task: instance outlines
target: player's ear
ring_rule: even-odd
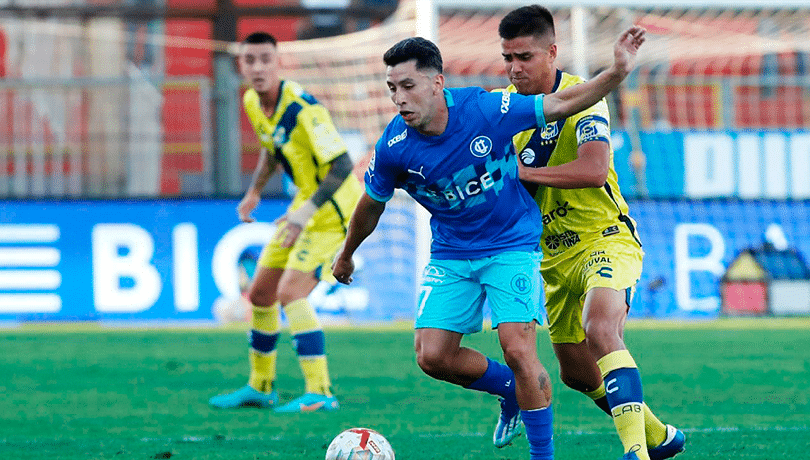
[[[445,78],[443,74],[439,73],[438,72],[434,78],[433,77],[434,94],[442,93],[444,89],[445,82]]]
[[[557,48],[556,43],[553,43],[549,48],[549,53],[550,57],[552,60],[556,59],[557,55]]]

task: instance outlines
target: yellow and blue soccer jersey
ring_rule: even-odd
[[[294,210],[313,195],[328,172],[330,162],[347,151],[347,147],[339,135],[326,108],[304,90],[298,83],[282,80],[278,102],[273,115],[268,118],[263,112],[258,94],[252,88],[246,91],[243,98],[244,109],[261,143],[281,164],[297,188],[297,192],[288,209]],[[354,174],[350,174],[328,202],[317,211],[308,225],[309,229],[324,230],[337,227],[345,229],[362,191],[359,181]]]
[[[606,183],[600,188],[563,189],[526,184],[541,210],[543,229],[541,240],[545,258],[562,255],[571,249],[603,237],[621,233],[630,236],[640,245],[634,221],[627,215],[628,207],[619,190],[611,149],[610,165]],[[594,141],[610,143],[609,111],[605,99],[595,105],[570,117],[547,124],[545,129],[524,131],[514,136],[513,141],[522,164],[533,167],[554,166],[571,162],[577,158],[577,148],[584,143]],[[582,78],[557,70],[554,93],[582,82]],[[517,91],[513,84],[506,89],[512,92]]]

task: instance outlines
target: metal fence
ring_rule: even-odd
[[[167,78],[155,82],[132,66],[126,78],[0,79],[0,198],[79,198],[107,198],[210,194],[213,190],[211,122],[212,91],[208,78]]]

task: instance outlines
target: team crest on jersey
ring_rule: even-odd
[[[492,143],[491,139],[486,136],[481,135],[475,138],[470,144],[470,150],[473,155],[480,158],[488,155],[491,151],[492,147]]]
[[[560,130],[558,120],[551,123],[547,123],[545,127],[541,133],[541,138],[544,140],[552,140],[557,138],[560,134]]]
[[[368,165],[368,169],[371,171],[374,171],[376,162],[376,149],[372,154],[371,158]]]

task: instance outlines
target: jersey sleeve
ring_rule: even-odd
[[[380,202],[386,202],[392,198],[396,187],[397,167],[394,163],[391,153],[380,140],[376,146],[371,158],[364,177],[366,192],[370,197]]]
[[[578,146],[590,141],[600,141],[610,143],[609,113],[606,101],[604,99],[593,106],[573,116],[570,120],[574,123],[577,143]]]
[[[534,95],[523,95],[503,90],[490,93],[482,92],[479,96],[479,104],[484,115],[491,124],[502,127],[514,134],[529,129],[542,128],[546,125],[543,106],[544,94]]]
[[[298,114],[298,126],[302,128],[306,132],[314,154],[318,162],[322,164],[328,163],[347,151],[347,147],[337,131],[327,110],[321,105],[312,105],[307,107]]]

